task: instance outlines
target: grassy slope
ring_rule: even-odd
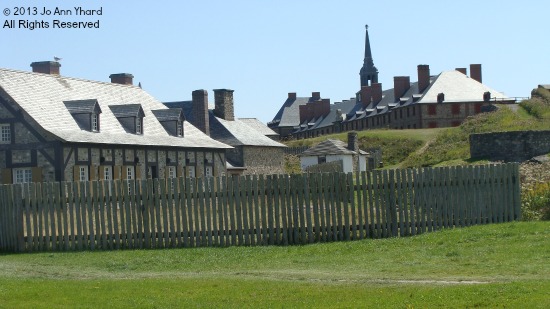
[[[92,307],[179,307],[183,306],[204,307],[363,307],[457,307],[515,307],[544,308],[549,306],[550,272],[550,222],[532,222],[481,226],[444,231],[412,237],[287,247],[246,247],[100,252],[24,254],[0,256],[0,308]]]
[[[384,164],[388,167],[412,167],[458,165],[485,162],[471,162],[469,152],[469,134],[476,133],[521,130],[537,130],[550,129],[550,121],[546,118],[537,116],[550,114],[550,101],[544,101],[546,97],[537,97],[523,102],[514,112],[506,106],[502,106],[495,112],[481,114],[468,118],[460,127],[435,129],[401,130],[371,130],[358,132],[360,147],[364,149],[375,147],[382,148]],[[347,142],[347,133],[341,133],[317,138],[293,141],[286,143],[290,146],[314,145],[328,138],[339,139]],[[545,95],[550,99],[550,92],[543,89]],[[541,101],[545,102],[541,108]],[[535,106],[530,109],[529,106]]]
[[[469,118],[459,127],[445,129],[438,133],[434,142],[429,145],[424,152],[412,154],[401,163],[401,167],[413,167],[463,164],[471,163],[469,151],[469,135],[473,133],[479,133],[505,131],[526,130],[537,130],[550,129],[550,121],[543,119],[538,119],[529,114],[525,109],[519,107],[517,112],[512,111],[507,106],[503,106],[498,110],[491,113],[480,114]]]
[[[386,166],[394,166],[403,160],[411,153],[418,150],[428,141],[433,139],[442,129],[418,129],[416,130],[375,130],[361,131],[357,132],[361,150],[362,149],[377,148],[381,148],[383,157],[382,159]],[[301,146],[313,146],[327,139],[338,139],[347,142],[347,133],[336,134],[308,139],[304,139],[286,142],[289,147]]]

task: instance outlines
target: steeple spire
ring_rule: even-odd
[[[378,82],[378,71],[374,64],[371,51],[370,44],[368,29],[368,25],[365,25],[366,30],[365,43],[365,53],[363,66],[360,71],[360,76],[361,86],[368,86],[372,84]]]

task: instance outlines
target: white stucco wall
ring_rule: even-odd
[[[300,159],[301,169],[303,170],[309,166],[318,164],[318,158],[315,156],[301,156]]]
[[[366,171],[367,169],[367,156],[363,155],[360,155],[359,158],[359,171]]]
[[[326,158],[326,162],[330,162],[335,161],[342,160],[343,164],[343,172],[349,173],[348,172],[353,172],[353,165],[352,156],[350,155],[327,155]],[[304,156],[300,157],[301,166],[302,170],[309,166],[318,164],[318,157],[316,156]]]

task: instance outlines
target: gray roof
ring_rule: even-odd
[[[65,106],[67,109],[71,114],[92,113],[95,111],[96,105],[98,108],[98,112],[100,113],[102,112],[100,108],[96,99],[89,99],[87,100],[82,100],[64,101]]]
[[[319,101],[314,99],[311,97],[296,97],[296,99],[292,99],[288,98],[284,103],[278,112],[270,123],[272,123],[277,127],[292,127],[296,126],[300,124],[299,106],[307,104],[308,102]]]
[[[437,96],[440,92],[445,94],[445,99],[444,103],[461,102],[478,102],[483,100],[483,95],[486,91],[491,93],[491,98],[495,98],[498,100],[514,100],[501,93],[471,78],[466,75],[455,70],[451,71],[445,71],[439,74],[426,90],[418,103],[437,103]]]
[[[170,108],[168,109],[152,110],[153,113],[157,118],[160,122],[167,121],[179,121],[184,119],[183,113],[181,108]]]
[[[347,148],[348,144],[342,141],[332,139],[328,139],[315,146],[308,149],[298,156],[308,156],[331,155],[354,155],[355,152]],[[368,153],[362,150],[359,150],[359,153],[363,155],[368,155]]]
[[[338,110],[344,115],[350,113],[356,105],[356,101],[354,97],[352,99],[334,103],[330,105],[330,112],[325,116],[319,117],[316,119],[310,119],[300,124],[295,129],[292,133],[297,133],[309,130],[325,128],[328,127],[333,126],[335,121],[337,121],[337,116]]]
[[[144,114],[143,110],[140,104],[122,104],[118,105],[108,105],[111,110],[114,116],[118,118],[135,117],[143,116]]]
[[[238,120],[244,123],[255,131],[267,136],[275,136],[280,135],[274,131],[267,126],[258,119],[256,118],[238,118]]]
[[[257,124],[253,126],[249,125],[250,121],[243,121],[239,119],[235,119],[234,121],[228,121],[215,116],[212,110],[209,110],[209,117],[210,137],[226,144],[233,146],[254,146],[277,147],[286,147],[285,145],[275,141],[263,134],[264,130],[260,131],[256,130]],[[192,110],[193,101],[179,101],[163,103],[170,108],[181,108],[185,115],[186,119],[192,122],[194,121]]]
[[[460,72],[454,70],[452,71],[445,71],[436,76],[430,77],[430,84],[423,93],[419,93],[418,88],[418,82],[411,83],[410,87],[404,95],[398,100],[394,96],[394,89],[392,88],[383,91],[382,96],[382,100],[377,104],[371,103],[365,108],[360,102],[348,113],[345,121],[349,121],[386,113],[394,108],[412,105],[413,104],[437,104],[437,96],[440,92],[445,94],[445,101],[440,104],[463,102],[478,102],[483,101],[483,96],[485,92],[490,92],[492,99],[513,101],[513,99],[475,80]]]
[[[196,148],[214,148],[225,149],[231,147],[207,136],[188,122],[184,122],[184,137],[171,136],[153,114],[152,110],[168,109],[164,105],[139,87],[71,78],[61,76],[4,69],[0,69],[0,95],[7,96],[15,101],[37,125],[56,138],[65,142],[111,144],[139,145]],[[101,124],[101,133],[81,130],[64,103],[69,101],[93,99],[97,100],[102,112],[100,120]],[[131,105],[138,104],[143,108],[145,116],[143,122],[144,134],[140,135],[127,133],[110,108],[111,105]]]

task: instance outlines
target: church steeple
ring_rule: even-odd
[[[374,64],[371,51],[368,30],[368,25],[366,25],[365,49],[365,53],[363,66],[360,71],[361,86],[368,86],[372,84],[378,82],[378,71]]]

